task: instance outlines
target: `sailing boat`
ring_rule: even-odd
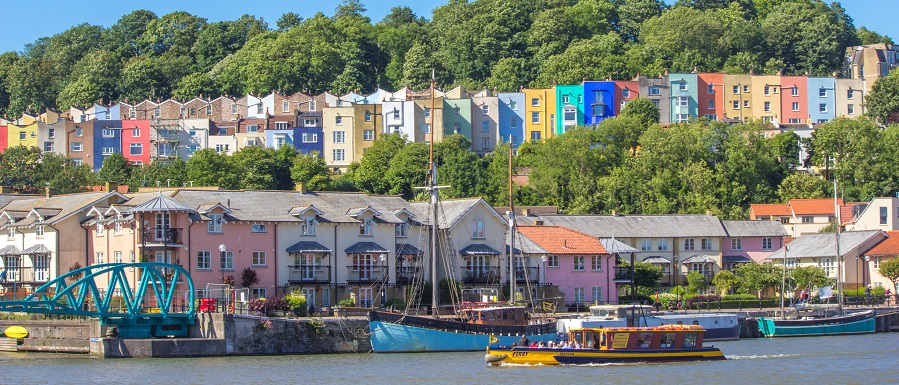
[[[783,311],[781,318],[773,318],[759,317],[758,322],[760,332],[766,337],[809,336],[815,336],[872,333],[876,331],[876,314],[874,310],[869,310],[847,314],[843,313],[842,300],[843,296],[842,287],[842,274],[843,256],[840,251],[840,212],[837,200],[837,188],[836,177],[834,180],[835,238],[835,247],[837,262],[837,315],[829,317],[807,318],[792,320],[785,318]],[[784,245],[784,264],[782,268],[786,269],[786,245]],[[781,306],[783,309],[783,298]]]
[[[374,352],[421,352],[478,351],[491,344],[511,345],[525,336],[532,341],[553,341],[556,337],[556,322],[550,319],[532,320],[526,306],[514,306],[515,290],[515,270],[511,251],[509,260],[510,272],[510,306],[504,306],[496,303],[470,304],[454,308],[454,314],[438,318],[437,260],[440,255],[437,238],[440,233],[438,223],[438,213],[439,189],[447,187],[437,185],[437,169],[433,149],[434,137],[433,120],[435,114],[431,113],[429,149],[429,184],[422,189],[428,191],[430,199],[430,267],[432,287],[432,316],[413,314],[409,305],[403,313],[375,310],[369,312],[370,341]],[[434,81],[432,72],[431,90],[432,94],[432,112],[434,100]],[[510,222],[510,234],[514,234],[514,214]],[[413,290],[419,290],[423,285],[413,285]],[[510,145],[510,170],[511,166],[511,149]],[[413,297],[422,293],[416,292]],[[454,269],[445,269],[449,272]]]

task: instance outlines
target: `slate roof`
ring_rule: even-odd
[[[641,251],[625,243],[618,241],[614,239],[600,239],[600,241],[603,246],[609,253],[617,254],[626,253],[635,253]]]
[[[21,253],[19,249],[14,245],[9,245],[0,249],[0,256],[8,256],[21,255]]]
[[[569,228],[558,226],[520,226],[518,229],[520,233],[529,238],[535,243],[544,249],[549,253],[563,255],[609,254],[600,241],[593,236],[576,231]]]
[[[40,196],[34,195],[20,195],[14,194],[12,195],[0,195],[0,209],[4,208],[8,203],[13,201],[27,199],[34,199]]]
[[[722,262],[725,263],[745,263],[752,262],[754,261],[750,258],[746,256],[740,255],[733,255],[731,256],[723,256],[722,258]]]
[[[548,215],[542,216],[518,217],[517,222],[520,226],[533,225],[535,220],[542,220],[546,226],[559,226],[578,231],[596,238],[663,238],[686,237],[726,237],[727,233],[718,217],[711,215],[635,215],[613,216],[587,215]]]
[[[665,258],[661,257],[651,257],[644,259],[642,262],[654,264],[669,264],[672,262],[671,261]]]
[[[186,206],[172,198],[161,194],[159,194],[155,197],[150,199],[145,202],[128,209],[128,213],[153,212],[182,212],[195,213],[195,210]]]
[[[396,255],[423,255],[423,252],[414,246],[410,244],[396,244]]]
[[[345,253],[349,254],[372,253],[389,253],[390,251],[381,246],[376,243],[372,242],[358,242],[345,249]]]
[[[682,263],[686,264],[691,263],[715,263],[715,259],[709,256],[703,255],[694,255],[683,260]]]
[[[438,222],[440,229],[450,229],[456,225],[469,212],[478,204],[482,204],[489,208],[496,217],[500,220],[507,223],[507,220],[481,198],[466,198],[462,199],[441,200],[439,205]],[[418,213],[417,216],[423,223],[430,224],[430,214],[431,206],[430,202],[416,202],[411,204],[412,208]]]
[[[311,241],[301,241],[287,248],[286,251],[288,253],[301,253],[305,252],[322,253],[332,253],[332,250],[324,246],[317,242]]]
[[[547,251],[532,240],[525,236],[520,233],[516,232],[515,243],[515,247],[514,254],[547,254]],[[507,240],[505,247],[506,253],[509,254],[509,245]]]
[[[835,242],[835,235],[832,233],[817,233],[815,234],[808,234],[797,238],[788,244],[787,258],[805,258],[836,257]],[[870,230],[868,231],[858,231],[844,232],[840,234],[840,254],[845,255],[855,250],[871,239],[876,237],[884,240],[887,236],[885,232],[878,230]],[[784,251],[783,247],[771,253],[766,259],[775,260],[783,258]]]
[[[885,239],[870,250],[864,253],[868,256],[895,256],[899,255],[899,231],[888,231],[887,234],[889,238]]]
[[[789,235],[781,223],[768,220],[722,220],[725,229],[730,237],[784,237]]]
[[[54,224],[70,216],[83,210],[88,209],[99,202],[114,196],[125,198],[124,196],[116,192],[109,193],[103,192],[95,192],[91,193],[86,193],[70,194],[53,196],[49,198],[44,197],[11,201],[2,210],[15,216],[23,211],[26,215],[33,210],[48,215],[44,219],[43,223]],[[15,223],[16,226],[25,226],[37,223],[34,215],[25,217],[19,216],[22,220]],[[0,219],[5,224],[6,220]]]
[[[21,252],[21,254],[29,254],[27,255],[36,254],[46,254],[50,253],[50,250],[46,246],[42,244],[39,244],[28,248]]]

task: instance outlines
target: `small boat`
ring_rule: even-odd
[[[5,336],[10,338],[14,338],[18,339],[27,337],[28,333],[27,329],[21,326],[11,326],[6,328],[4,332]]]
[[[675,314],[652,314],[650,305],[596,305],[589,308],[590,314],[584,317],[559,319],[558,328],[561,333],[571,328],[600,328],[634,326],[643,326],[650,327],[674,324],[699,325],[706,329],[704,341],[715,341],[738,340],[740,335],[740,323],[737,315],[732,313],[697,313]]]
[[[758,322],[760,332],[766,337],[811,336],[857,334],[874,333],[876,329],[875,313],[872,309],[868,311],[852,313],[841,316],[798,319],[794,320],[759,317]]]
[[[697,325],[666,325],[655,327],[592,328],[574,328],[568,331],[568,342],[562,346],[528,347],[493,345],[488,346],[484,360],[490,364],[557,365],[623,363],[722,360],[726,359],[718,347],[703,347],[705,329]]]

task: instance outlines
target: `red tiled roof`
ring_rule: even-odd
[[[866,252],[865,255],[872,256],[877,256],[890,255],[894,256],[899,255],[899,231],[888,231],[887,234],[889,237],[881,242],[871,249]]]
[[[816,199],[791,199],[789,202],[790,207],[795,215],[834,215],[834,201],[830,198],[820,198]],[[840,206],[844,205],[843,199],[838,199],[836,203]]]
[[[788,204],[751,204],[751,208],[750,210],[751,214],[757,218],[761,217],[780,216],[791,216],[792,213]]]
[[[556,226],[517,226],[518,232],[530,239],[551,254],[585,255],[594,254],[609,254],[598,239],[590,236],[564,227]]]

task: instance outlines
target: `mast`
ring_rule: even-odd
[[[785,243],[785,238],[782,237],[782,242],[784,249],[783,261],[782,266],[782,278],[781,295],[780,306],[781,314],[781,318],[785,319],[784,306],[785,308],[785,290],[786,268],[787,253],[788,249]]]
[[[438,292],[437,269],[437,238],[438,226],[437,217],[438,201],[437,174],[436,163],[434,157],[434,143],[435,85],[435,72],[432,68],[431,87],[431,102],[429,132],[429,189],[431,204],[431,219],[432,227],[430,243],[431,253],[432,310],[433,317],[439,317],[438,310]]]
[[[843,259],[840,253],[840,212],[837,197],[837,181],[835,175],[833,184],[834,188],[835,230],[835,246],[837,262],[837,289],[838,309],[839,315],[843,315],[843,310],[842,303],[843,299],[842,288],[842,265]]]
[[[516,294],[515,280],[516,282],[515,269],[514,249],[515,227],[515,218],[514,201],[512,181],[512,173],[513,169],[512,164],[512,150],[513,152],[512,136],[510,135],[508,163],[508,189],[510,210],[508,214],[509,218],[509,232],[510,236],[509,249],[509,274],[510,292],[509,303],[514,305]]]

